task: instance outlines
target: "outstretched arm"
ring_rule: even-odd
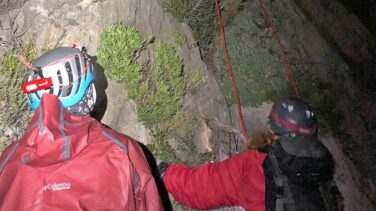
[[[244,203],[264,204],[264,192],[265,188],[264,177],[261,163],[263,162],[265,155],[256,151],[251,151],[242,153],[222,162],[216,163],[209,163],[198,167],[192,168],[182,164],[173,164],[168,167],[163,177],[163,180],[168,191],[178,202],[186,206],[196,209],[208,209],[226,206],[241,206],[245,207]]]

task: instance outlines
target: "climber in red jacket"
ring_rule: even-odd
[[[196,209],[208,209],[232,206],[239,206],[248,211],[284,211],[297,210],[312,211],[337,210],[336,198],[331,197],[332,193],[331,185],[334,168],[334,162],[328,151],[317,138],[317,124],[315,114],[311,107],[306,103],[296,98],[288,98],[275,103],[269,116],[269,130],[256,132],[250,144],[250,149],[221,162],[215,163],[209,163],[193,168],[187,166],[183,164],[169,164],[163,163],[158,166],[167,190],[180,204]]]
[[[94,67],[84,49],[61,47],[49,52],[40,57],[29,69],[22,86],[30,106],[35,113],[22,138],[18,141],[12,143],[2,154],[0,158],[0,210],[8,211],[37,210],[133,210],[147,211],[154,210],[163,210],[155,182],[146,159],[140,146],[131,138],[109,129],[88,115],[93,109],[96,99],[96,91],[93,82],[95,75]]]

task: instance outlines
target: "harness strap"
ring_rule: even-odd
[[[282,171],[279,167],[277,159],[273,150],[271,149],[270,149],[268,154],[270,158],[272,164],[273,170],[273,178],[277,187],[278,192],[276,196],[276,205],[275,210],[278,211],[295,211],[295,205],[294,200],[290,186],[288,184],[288,178],[284,175]]]

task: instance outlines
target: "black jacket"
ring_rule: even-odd
[[[269,149],[268,155],[263,164],[266,181],[266,211],[292,210],[301,211],[315,211],[336,210],[335,196],[331,192],[330,188],[332,182],[335,164],[332,157],[326,147],[315,137],[308,137],[299,136],[295,137],[282,137],[274,146]]]

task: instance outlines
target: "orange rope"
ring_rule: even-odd
[[[230,77],[234,91],[236,101],[241,125],[245,139],[246,142],[250,141],[244,121],[241,108],[241,104],[236,85],[236,82],[234,78],[231,65],[229,56],[225,37],[225,33],[220,11],[219,0],[215,0],[216,6],[216,13],[217,15],[219,28],[221,32],[222,38],[223,47],[225,55],[227,67]]]
[[[28,69],[35,70],[37,70],[37,68],[33,67],[31,63],[29,63],[25,57],[21,55],[18,57],[18,58],[21,63]]]

